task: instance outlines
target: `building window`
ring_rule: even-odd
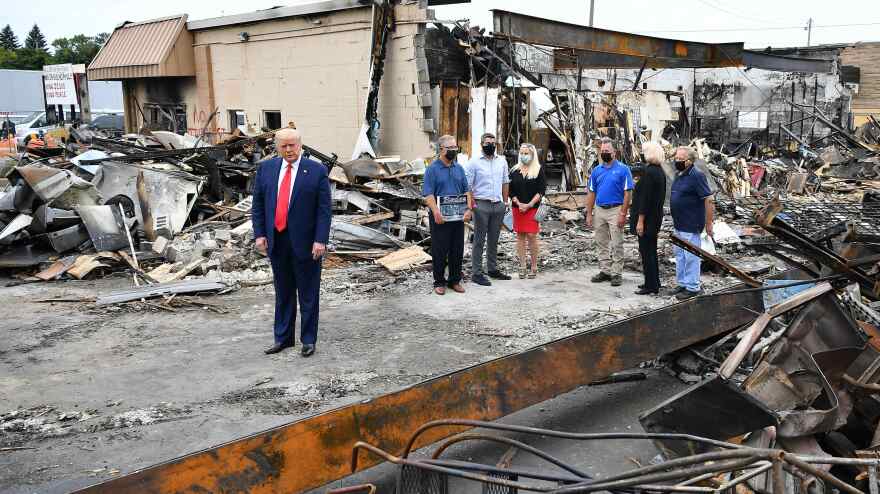
[[[269,110],[263,112],[263,117],[264,125],[267,130],[272,131],[282,128],[281,119],[281,111],[267,111]]]
[[[166,105],[151,103],[144,103],[144,114],[149,120],[143,124],[150,130],[155,130],[172,131],[182,135],[187,132],[187,115],[185,105]]]
[[[738,112],[738,127],[742,128],[763,129],[767,127],[767,121],[768,111],[750,111],[748,112]]]
[[[246,116],[244,110],[228,110],[229,122],[229,126],[230,132],[234,132],[238,128],[242,133],[246,132]]]

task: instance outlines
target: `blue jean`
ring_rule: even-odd
[[[676,275],[677,285],[686,289],[692,292],[696,292],[700,291],[700,279],[701,259],[679,247],[675,245],[676,269]],[[674,234],[692,245],[699,247],[701,246],[701,234],[675,230]]]

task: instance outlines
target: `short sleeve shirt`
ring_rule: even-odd
[[[689,233],[701,233],[705,227],[705,199],[712,195],[706,176],[692,165],[676,177],[672,185],[671,192],[670,207],[675,229],[681,231]]]
[[[446,166],[440,159],[436,159],[426,170],[423,183],[422,194],[425,197],[432,195],[436,197],[460,195],[469,192],[468,180],[464,168],[455,161],[450,166]]]
[[[624,201],[624,192],[633,189],[634,184],[631,172],[628,166],[615,159],[610,166],[607,167],[603,164],[596,165],[590,175],[589,186],[589,190],[597,195],[595,203],[599,206],[605,206],[622,204]]]

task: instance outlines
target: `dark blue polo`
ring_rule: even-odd
[[[426,197],[430,195],[437,197],[458,195],[463,194],[469,191],[467,177],[464,168],[455,161],[450,166],[446,166],[440,159],[437,159],[426,169],[423,184],[422,195]]]
[[[591,173],[589,183],[589,190],[596,194],[595,204],[599,206],[606,206],[619,205],[624,202],[624,192],[628,190],[632,190],[634,186],[632,175],[629,167],[615,159],[608,167],[601,163],[595,166]]]
[[[705,227],[705,199],[712,195],[705,175],[693,166],[691,166],[676,177],[672,185],[670,206],[675,230],[691,233],[701,233]]]

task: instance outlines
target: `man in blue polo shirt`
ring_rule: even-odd
[[[586,210],[586,223],[588,228],[595,228],[594,237],[598,247],[599,273],[590,279],[595,283],[611,280],[611,286],[620,286],[622,282],[622,274],[624,262],[623,237],[623,228],[626,223],[634,183],[629,167],[616,159],[616,150],[612,139],[602,138],[600,146],[600,164],[594,167],[590,176]]]
[[[464,222],[469,221],[472,213],[470,207],[465,211],[463,220],[447,221],[443,218],[439,204],[440,198],[445,197],[466,195],[466,205],[474,204],[469,190],[468,181],[464,168],[457,163],[458,148],[455,137],[445,134],[438,139],[439,156],[425,171],[422,194],[431,212],[429,216],[431,232],[431,250],[434,280],[434,291],[439,295],[445,295],[447,287],[458,293],[464,293],[465,289],[461,285],[464,242]],[[448,263],[448,277],[445,276]]]
[[[678,174],[672,185],[670,206],[676,236],[697,247],[701,246],[701,233],[705,229],[710,238],[713,234],[714,203],[713,196],[705,175],[694,166],[697,156],[696,150],[686,147],[678,147],[674,159],[674,164]],[[701,259],[677,246],[675,246],[677,287],[674,292],[680,301],[700,294],[700,275]]]

